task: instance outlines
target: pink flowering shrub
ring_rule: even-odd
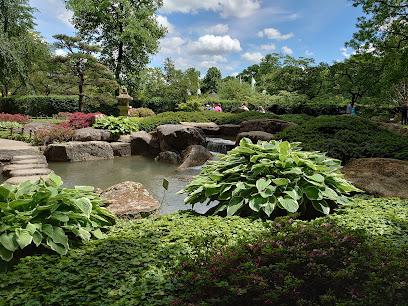
[[[62,122],[60,125],[67,127],[71,127],[75,129],[79,129],[88,127],[92,126],[92,119],[95,115],[99,114],[103,114],[99,112],[95,113],[89,113],[87,114],[79,112],[77,112],[68,115],[69,121],[67,122]]]
[[[0,121],[17,122],[22,123],[26,123],[31,121],[27,116],[19,114],[9,114],[2,112],[0,115]]]
[[[67,141],[72,140],[75,135],[75,130],[74,128],[65,126],[60,124],[49,128],[45,128],[37,130],[34,134],[33,136],[33,140],[34,144],[39,145],[54,143],[58,142],[58,143]]]

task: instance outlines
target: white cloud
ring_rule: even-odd
[[[343,48],[339,48],[341,49],[339,50],[343,52],[341,53],[344,57],[348,58],[352,55],[350,53],[346,53],[348,52],[347,48],[341,47]]]
[[[233,70],[235,69],[231,66],[224,66],[223,69],[229,71]]]
[[[282,52],[283,52],[287,54],[292,54],[293,52],[293,50],[286,46],[284,46],[281,48]]]
[[[273,44],[265,45],[261,45],[261,49],[267,51],[272,51],[276,49],[276,45],[272,43]]]
[[[260,8],[260,4],[258,0],[208,0],[204,1],[200,0],[165,0],[162,7],[159,11],[163,13],[172,13],[177,12],[198,14],[198,10],[211,10],[216,12],[220,11],[223,18],[232,17],[244,18],[252,15]]]
[[[239,73],[237,72],[232,73],[230,76],[235,77],[239,75]]]
[[[260,53],[258,52],[251,53],[247,52],[243,54],[242,53],[241,58],[242,60],[253,63],[259,63],[263,57],[264,56]]]
[[[58,11],[56,15],[57,19],[58,19],[64,23],[64,24],[69,26],[73,28],[74,27],[72,23],[69,21],[71,20],[73,16],[73,12],[62,8],[60,9],[58,9]]]
[[[308,50],[306,50],[305,53],[305,55],[309,56],[313,56],[314,54],[314,53]]]
[[[205,55],[219,55],[228,53],[233,52],[237,52],[242,51],[239,40],[233,39],[228,35],[222,36],[207,35],[200,37],[197,41],[189,43],[187,47],[188,54]]]
[[[66,56],[67,54],[67,52],[61,49],[56,49],[54,52],[55,55],[58,56]]]
[[[217,62],[213,61],[203,61],[199,63],[198,62],[198,66],[199,68],[203,68],[207,69],[212,67],[216,67],[217,66]]]
[[[294,36],[294,34],[293,33],[285,34],[283,36],[279,30],[272,28],[266,28],[262,31],[258,32],[258,37],[263,37],[265,36],[270,39],[281,40],[286,40]]]
[[[168,34],[173,34],[175,32],[175,28],[173,24],[172,24],[168,21],[167,17],[161,15],[157,15],[157,20],[160,25],[168,29]]]
[[[229,26],[226,24],[217,24],[217,25],[210,27],[206,28],[205,31],[210,34],[222,34],[226,33],[229,29]]]
[[[224,57],[220,55],[215,55],[214,57],[213,55],[213,60],[217,62],[228,62],[227,58]]]
[[[163,54],[180,54],[181,52],[181,47],[185,42],[185,40],[180,37],[172,37],[170,38],[164,38],[160,40],[160,52]]]

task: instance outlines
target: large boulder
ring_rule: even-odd
[[[208,150],[204,147],[200,145],[191,145],[184,150],[181,155],[182,160],[182,164],[179,166],[177,170],[180,171],[185,170],[191,167],[203,165],[207,160],[211,159],[212,155],[209,150]]]
[[[405,199],[408,199],[408,162],[394,159],[382,158],[364,158],[355,160],[344,166],[340,171],[345,174],[345,178],[352,182],[357,187],[373,195],[383,197],[397,197]]]
[[[39,149],[36,147],[32,146],[32,145],[21,141],[17,141],[5,139],[0,139],[0,161],[10,161],[14,156],[27,155],[39,155]]]
[[[216,123],[210,122],[199,123],[195,122],[181,122],[181,124],[185,126],[189,126],[196,127],[202,130],[205,135],[217,135],[220,133],[220,129],[218,125]]]
[[[126,181],[108,188],[101,193],[100,197],[111,202],[107,209],[120,218],[127,219],[138,219],[146,217],[151,217],[159,215],[161,205],[159,201],[153,198],[153,196],[144,188],[142,184],[135,182]]]
[[[112,133],[107,130],[91,128],[92,127],[88,127],[86,128],[82,128],[75,131],[75,135],[74,140],[79,141],[110,141],[114,140],[114,135],[113,137]]]
[[[120,142],[111,142],[110,145],[111,146],[113,150],[114,156],[130,156],[131,154],[131,147],[130,143]]]
[[[243,132],[238,134],[236,140],[236,145],[239,145],[240,140],[243,138],[249,138],[253,143],[257,143],[259,141],[257,140],[268,141],[273,140],[275,139],[274,135],[266,132],[260,131],[250,131],[248,132]]]
[[[252,119],[254,120],[250,120],[242,122],[241,125],[240,132],[257,131],[263,131],[272,134],[274,134],[278,132],[281,132],[290,127],[294,126],[298,125],[297,124],[278,119]]]
[[[47,147],[44,153],[48,161],[67,162],[82,161],[114,158],[114,154],[112,148],[108,142],[97,141],[81,142],[75,141],[65,143],[57,144],[52,144]]]
[[[205,145],[205,136],[202,130],[196,127],[179,125],[173,125],[169,124],[167,125],[162,125],[157,128],[157,135],[159,140],[160,146],[160,151],[176,151],[180,152],[184,150],[191,145]]]
[[[141,131],[139,132],[135,132],[130,134],[131,153],[132,155],[155,156],[160,153],[159,142],[157,138],[154,134],[145,132],[146,131]]]
[[[181,159],[180,154],[172,151],[166,151],[164,152],[160,152],[158,156],[155,159],[156,162],[164,162],[168,163],[179,164]]]
[[[241,127],[240,125],[230,124],[219,125],[220,130],[219,134],[225,136],[237,136],[240,131]]]

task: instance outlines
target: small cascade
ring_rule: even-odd
[[[235,146],[235,142],[230,140],[219,138],[206,138],[207,142],[206,147],[210,152],[215,152],[225,154],[230,150],[234,148]]]

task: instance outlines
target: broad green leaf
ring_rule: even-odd
[[[271,196],[275,193],[276,189],[276,186],[274,186],[270,185],[266,187],[263,191],[259,193],[262,197],[267,198]]]
[[[60,177],[54,173],[53,172],[48,175],[49,180],[57,187],[58,187],[62,186],[63,182],[61,178],[62,177]]]
[[[290,197],[295,200],[298,200],[300,197],[296,191],[295,189],[289,189],[283,192],[288,195]]]
[[[228,204],[227,211],[227,216],[231,216],[235,214],[239,209],[242,205],[244,201],[243,200],[243,199],[239,197],[235,197],[237,198],[233,198]]]
[[[11,191],[3,186],[0,186],[0,199],[2,202],[6,202],[6,201],[10,200],[10,195]],[[14,200],[14,197],[13,198]]]
[[[35,225],[30,223],[29,222],[26,226],[26,230],[29,231],[30,234],[33,234],[36,230],[37,229]]]
[[[50,217],[62,222],[68,222],[69,220],[69,213],[66,212],[57,211],[53,212],[50,216]]]
[[[65,233],[63,229],[59,227],[54,227],[53,234],[51,237],[54,242],[60,244],[61,244],[67,248],[68,248],[68,238]]]
[[[210,188],[205,190],[205,195],[208,197],[212,195],[217,194],[219,193],[219,189],[217,188]]]
[[[242,138],[239,144],[239,147],[248,147],[248,146],[253,144],[251,140],[248,138]]]
[[[286,154],[290,149],[290,143],[286,141],[284,141],[280,143],[279,146],[279,148],[282,152],[282,150],[285,151],[286,151]]]
[[[284,209],[285,209],[290,212],[293,213],[297,211],[299,207],[299,205],[297,201],[288,196],[283,197],[285,198],[279,197],[278,200]]]
[[[20,199],[12,201],[9,204],[10,209],[15,210],[20,210],[18,209],[23,207],[20,207],[31,202],[31,199]]]
[[[324,182],[324,176],[323,176],[320,174],[314,173],[316,174],[310,175],[312,176],[308,176],[307,175],[308,179],[321,183]]]
[[[328,187],[325,188],[325,189],[321,191],[323,196],[329,199],[336,201],[338,197],[337,193],[332,189]]]
[[[219,205],[217,209],[215,210],[214,215],[221,211],[223,211],[228,208],[227,204],[221,204],[223,205]]]
[[[249,201],[249,207],[253,210],[257,212],[264,206],[265,206],[269,199],[258,196],[253,196]]]
[[[277,186],[281,186],[288,185],[289,181],[287,178],[277,178],[272,180]]]
[[[21,249],[25,248],[27,245],[31,244],[33,238],[29,231],[24,229],[18,228],[16,228],[15,232],[17,237],[17,241]]]
[[[68,248],[54,242],[51,238],[47,238],[47,245],[50,246],[51,249],[55,251],[60,255],[66,255],[68,251]]]
[[[344,196],[338,196],[338,197],[336,201],[336,202],[340,204],[345,205],[353,203],[353,201],[348,198]]]
[[[80,227],[76,229],[71,230],[73,231],[72,232],[83,240],[88,242],[91,237],[90,233],[86,230]]]
[[[93,231],[90,232],[98,239],[103,239],[107,238],[107,235],[103,233],[102,232],[99,228]]]
[[[323,214],[328,215],[330,212],[330,208],[326,201],[322,200],[320,201],[312,201],[312,204],[314,208],[320,212],[325,213]]]
[[[318,188],[311,186],[308,187],[304,189],[304,193],[305,193],[308,199],[313,200],[319,200],[323,199],[323,198],[322,194]]]
[[[265,213],[266,213],[269,218],[270,216],[274,210],[276,205],[275,203],[277,202],[270,202],[268,201],[264,208],[263,208]]]
[[[38,231],[37,231],[35,232],[34,232],[32,236],[34,244],[38,247],[41,243],[43,238],[42,234]]]
[[[92,205],[89,199],[85,197],[81,197],[83,198],[78,199],[75,201],[75,205],[89,218],[91,210],[92,210]]]
[[[230,199],[232,195],[232,191],[230,190],[228,190],[224,192],[218,197],[218,200],[228,200]]]
[[[301,168],[297,167],[293,167],[295,168],[292,168],[289,170],[282,172],[284,174],[294,174],[301,175],[303,174],[303,170],[302,172]]]
[[[19,245],[16,239],[16,237],[15,233],[11,233],[7,234],[8,233],[3,233],[0,237],[0,242],[3,247],[12,252],[13,252],[17,249]]]
[[[165,190],[168,190],[169,185],[169,181],[167,179],[163,178],[163,180],[162,185]]]
[[[263,179],[265,178],[261,178],[256,181],[256,186],[258,190],[258,192],[259,192],[263,191],[271,182],[271,180],[267,179],[269,180]]]
[[[9,250],[2,246],[4,245],[0,244],[0,258],[5,261],[7,262],[11,260],[13,257],[13,252]]]
[[[95,188],[92,186],[76,186],[73,188],[77,191],[92,192],[93,192]]]

